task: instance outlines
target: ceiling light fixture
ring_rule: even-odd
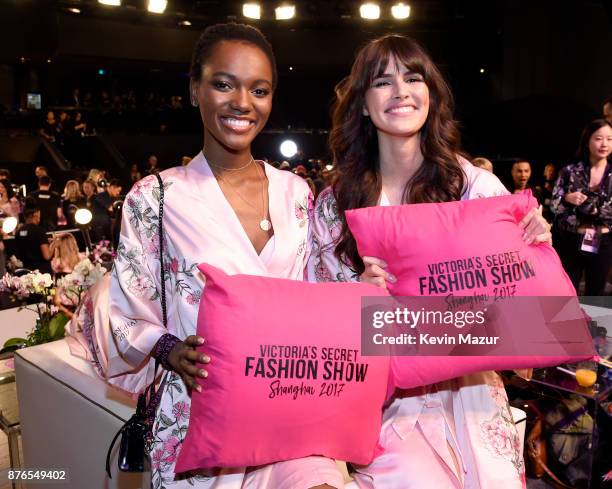
[[[254,3],[245,3],[242,10],[244,17],[255,19],[261,19],[261,5]]]
[[[391,7],[391,12],[393,17],[398,20],[402,20],[408,18],[410,15],[410,6],[400,2]]]
[[[379,19],[380,15],[380,8],[378,4],[372,3],[365,3],[360,6],[360,14],[363,19],[374,20]]]
[[[295,15],[296,10],[294,5],[281,5],[275,9],[275,16],[276,20],[287,20],[292,19]]]
[[[167,0],[148,0],[147,10],[152,13],[161,14],[165,12],[167,5]]]
[[[109,6],[121,6],[121,0],[98,0],[98,3]]]

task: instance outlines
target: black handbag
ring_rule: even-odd
[[[144,472],[150,470],[150,463],[148,455],[153,440],[152,429],[152,422],[161,397],[161,389],[156,389],[156,382],[159,363],[156,359],[153,381],[138,398],[136,412],[120,429],[115,435],[108,449],[106,460],[106,469],[108,476],[112,478],[110,468],[110,457],[117,438],[121,436],[118,458],[118,466],[120,471],[129,472]],[[167,327],[167,320],[163,250],[163,215],[164,193],[163,182],[160,176],[156,174],[159,184],[159,208],[158,227],[160,256],[161,300],[162,316],[164,327]]]

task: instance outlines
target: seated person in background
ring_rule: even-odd
[[[147,159],[145,172],[144,173],[145,175],[149,175],[159,173],[160,169],[158,165],[158,159],[156,155],[154,154],[150,154]]]
[[[91,169],[88,175],[87,180],[90,180],[94,182],[96,186],[96,193],[100,193],[104,191],[105,190],[100,184],[101,181],[104,180],[104,172],[100,170],[93,168],[95,169]]]
[[[476,167],[484,169],[489,172],[493,173],[493,165],[491,161],[486,158],[482,157],[478,157],[473,159],[472,164]]]
[[[39,190],[30,193],[27,199],[31,199],[35,202],[32,206],[39,209],[41,215],[40,220],[40,224],[45,231],[52,231],[58,228],[58,220],[61,216],[61,198],[58,193],[50,190],[51,184],[51,179],[47,176],[40,176],[38,183]]]
[[[85,136],[87,129],[87,125],[82,116],[81,112],[76,112],[74,115],[74,120],[72,121],[71,128],[72,136]]]
[[[25,224],[20,227],[16,234],[16,253],[18,257],[23,263],[23,267],[30,270],[34,270],[38,269],[41,273],[51,273],[51,267],[49,262],[52,257],[47,237],[44,230],[40,224],[41,218],[41,213],[38,208],[30,206],[26,206],[24,213]]]
[[[0,180],[0,215],[3,217],[18,217],[20,210],[20,204],[18,200],[14,195],[10,182],[6,180]]]
[[[67,221],[67,225],[72,228],[76,227],[75,217],[74,219],[75,211],[74,207],[79,208],[85,207],[85,198],[81,192],[79,182],[76,180],[70,180],[66,183],[62,197],[62,205],[61,203],[62,212]]]
[[[539,191],[529,183],[531,177],[532,171],[530,163],[524,159],[519,159],[513,163],[511,171],[512,179],[512,193],[516,194],[523,193],[529,189],[540,204],[541,204],[541,196]]]
[[[45,139],[50,142],[55,142],[56,138],[59,133],[59,123],[55,117],[54,112],[50,111],[47,114],[46,119],[44,120],[39,132],[41,136]]]
[[[113,211],[112,207],[114,202],[118,200],[122,189],[121,182],[117,179],[112,179],[109,183],[107,189],[94,197],[92,211],[93,215],[92,232],[92,240],[97,241],[105,239],[111,240],[112,236],[112,217]]]
[[[130,179],[129,181],[130,185],[130,189],[133,184],[142,179],[142,175],[136,163],[133,163],[130,168]]]
[[[95,181],[88,178],[82,185],[82,191],[86,207],[91,210],[93,206],[93,200],[97,193],[97,185]]]
[[[54,273],[59,274],[66,274],[71,273],[76,265],[80,262],[83,257],[79,252],[76,240],[71,233],[62,233],[54,236],[53,240],[49,247],[52,256],[51,263],[51,267]]]

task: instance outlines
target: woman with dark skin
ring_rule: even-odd
[[[216,360],[195,351],[206,339],[195,335],[200,296],[207,292],[196,265],[203,262],[213,263],[227,273],[249,273],[301,280],[306,262],[307,219],[296,215],[295,204],[308,205],[312,198],[308,185],[294,174],[277,170],[252,156],[251,143],[269,119],[277,77],[274,58],[270,45],[256,28],[236,24],[223,24],[207,28],[196,45],[191,70],[191,104],[199,108],[204,130],[204,149],[187,165],[160,172],[164,187],[164,265],[168,270],[164,275],[168,316],[167,329],[163,325],[159,294],[161,289],[158,228],[159,184],[155,175],[149,175],[135,185],[125,199],[121,236],[110,288],[110,325],[124,362],[136,367],[145,365],[142,372],[151,378],[154,363],[150,357],[158,359],[164,368],[161,387],[162,394],[153,429],[154,442],[151,453],[153,486],[171,489],[195,488],[273,488],[278,489],[341,488],[344,483],[334,461],[321,457],[310,457],[253,468],[225,468],[212,472],[174,475],[174,465],[188,426],[190,397],[204,394],[208,373],[205,367]],[[170,421],[174,429],[167,429]]]

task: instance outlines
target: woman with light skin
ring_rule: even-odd
[[[83,257],[79,252],[76,240],[72,234],[68,233],[61,233],[54,236],[49,248],[51,254],[53,258],[51,260],[51,267],[54,273],[59,274],[66,274],[71,273],[76,265],[80,262]]]
[[[356,243],[343,216],[346,210],[371,206],[453,201],[509,194],[495,175],[472,165],[461,156],[458,131],[452,115],[452,95],[441,74],[430,58],[416,42],[403,36],[388,35],[368,43],[358,54],[349,76],[338,85],[333,109],[330,142],[337,176],[334,184],[319,196],[315,207],[308,272],[309,279],[319,281],[363,281],[385,288],[397,279],[386,271],[387,263],[376,257],[359,256]],[[411,489],[415,488],[521,488],[525,485],[523,461],[519,454],[518,435],[507,406],[507,399],[501,379],[495,372],[483,372],[428,386],[397,392],[384,412],[380,441],[384,452],[369,465],[356,467],[353,476],[359,488]],[[549,226],[537,211],[533,209],[520,224],[526,243],[550,242]]]
[[[85,204],[86,200],[84,196],[81,192],[79,182],[76,180],[70,180],[66,183],[62,197],[62,212],[67,221],[68,227],[75,227],[76,223],[74,216],[76,209],[83,207]]]
[[[482,168],[492,173],[493,173],[493,166],[492,162],[488,159],[483,157],[479,157],[472,160],[472,164],[477,167]]]
[[[585,274],[585,295],[603,295],[607,277],[612,261],[612,238],[610,233],[612,225],[612,168],[609,157],[612,153],[612,124],[604,119],[597,119],[588,124],[582,133],[577,154],[578,161],[562,169],[552,194],[551,210],[555,215],[555,224],[560,232],[557,244],[563,264],[577,291],[583,274]]]
[[[165,285],[168,316],[167,329],[162,323],[158,215],[160,187],[156,175],[149,175],[135,185],[125,199],[121,235],[110,286],[110,326],[123,359],[110,359],[109,369],[118,372],[141,368],[135,379],[127,375],[123,387],[145,387],[152,379],[156,357],[164,368],[161,387],[162,395],[153,427],[154,442],[151,453],[153,486],[170,489],[197,488],[233,489],[244,488],[305,489],[343,487],[343,480],[334,461],[321,457],[311,457],[252,468],[226,468],[211,472],[174,475],[174,464],[188,425],[191,396],[204,395],[207,375],[206,364],[215,360],[196,352],[205,339],[195,335],[199,302],[206,289],[196,264],[208,262],[230,274],[245,273],[302,280],[307,257],[308,215],[295,211],[313,204],[307,183],[290,172],[282,172],[252,157],[251,144],[269,119],[277,78],[276,67],[271,47],[260,32],[253,27],[235,24],[221,24],[207,28],[195,46],[191,71],[191,104],[198,108],[203,123],[204,143],[202,151],[187,165],[161,171],[164,188],[164,247]],[[174,428],[167,429],[169,419]]]
[[[18,217],[20,210],[20,205],[18,199],[14,195],[9,183],[5,180],[0,180],[0,210],[4,216]]]

